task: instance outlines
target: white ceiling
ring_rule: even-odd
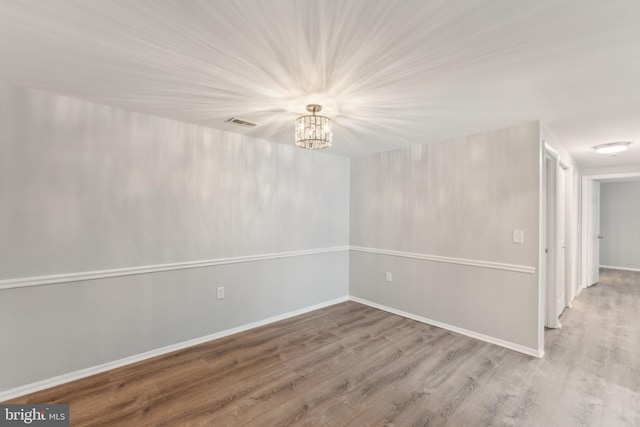
[[[0,0],[0,82],[46,91],[293,145],[293,122],[309,102],[324,104],[324,112],[334,120],[334,145],[329,152],[340,155],[355,156],[538,120],[542,121],[583,167],[640,163],[640,0],[424,0],[410,1],[370,0],[279,1],[161,0]],[[617,140],[637,141],[626,153],[613,157],[596,155],[590,146]],[[244,129],[224,122],[233,116],[261,123],[256,129]]]

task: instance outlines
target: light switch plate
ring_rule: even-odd
[[[513,243],[515,243],[522,244],[524,241],[524,231],[522,230],[513,230]]]

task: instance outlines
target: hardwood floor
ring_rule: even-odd
[[[640,273],[603,270],[600,283],[583,291],[561,318],[563,328],[546,331],[546,357],[540,360],[352,302],[344,303],[266,326],[16,399],[11,403],[70,403],[72,425],[192,426],[287,426],[291,425],[368,426],[504,426],[640,426]]]

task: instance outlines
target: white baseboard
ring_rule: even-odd
[[[292,317],[347,301],[349,297],[345,296],[283,314],[216,333],[163,347],[110,362],[72,372],[51,378],[4,391],[0,391],[0,402],[12,399],[49,388],[124,366],[135,363],[200,344],[269,324]]]
[[[350,300],[363,304],[404,317],[454,332],[463,335],[499,346],[541,359],[544,355],[544,350],[531,348],[507,341],[468,330],[412,314],[360,298],[352,296],[350,296]]]
[[[604,268],[611,269],[627,271],[640,272],[640,269],[636,268],[624,267],[619,266],[599,265],[600,268]]]

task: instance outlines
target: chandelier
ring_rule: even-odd
[[[330,147],[332,144],[332,137],[331,120],[323,116],[317,116],[316,113],[321,111],[322,107],[316,104],[310,104],[305,107],[312,115],[301,116],[296,119],[295,132],[295,142],[298,147],[309,149],[321,149]]]

